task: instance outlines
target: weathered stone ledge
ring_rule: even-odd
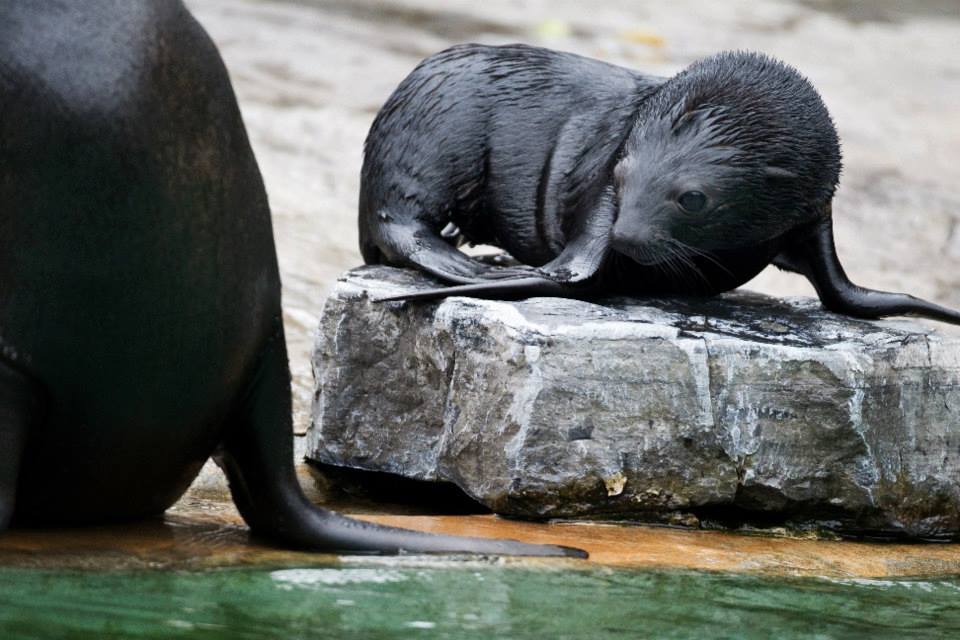
[[[433,281],[413,272],[383,267],[363,267],[346,273],[325,305],[313,360],[317,387],[307,457],[326,464],[454,483],[498,513],[528,518],[578,518],[737,523],[743,521],[823,528],[844,534],[952,539],[960,532],[960,339],[905,321],[865,322],[824,312],[816,300],[772,298],[741,292],[703,300],[610,299],[597,303],[551,298],[512,302],[452,298],[436,303],[374,303],[369,299],[404,289],[434,286]]]

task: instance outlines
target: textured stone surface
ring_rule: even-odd
[[[808,525],[854,534],[954,537],[960,530],[960,340],[906,321],[864,322],[825,313],[814,299],[779,300],[743,292],[706,300],[605,300],[602,304],[547,298],[510,302],[455,298],[433,304],[373,303],[369,299],[404,288],[429,286],[432,282],[413,272],[366,266],[349,272],[338,284],[322,315],[314,358],[317,390],[307,456],[321,463],[456,483],[469,495],[500,513],[533,518],[566,517],[655,520],[693,524],[699,521]]]

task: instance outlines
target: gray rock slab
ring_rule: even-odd
[[[412,271],[364,266],[343,275],[323,309],[313,360],[316,389],[306,455],[324,464],[452,483],[497,513],[526,518],[582,518],[808,526],[855,535],[953,538],[960,530],[960,339],[907,321],[865,322],[828,313],[813,298],[778,299],[740,291],[709,299],[607,299],[596,303],[547,297],[511,302],[456,297],[435,303],[378,303],[370,300],[397,291],[435,286],[433,281]]]

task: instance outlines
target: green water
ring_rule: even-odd
[[[57,572],[21,569],[0,569],[0,639],[15,640],[30,638],[257,638],[452,638],[590,638],[943,638],[960,637],[960,579],[878,580],[775,579],[738,575],[593,569],[544,569],[477,563],[400,561],[354,562],[311,569],[225,569],[200,572]]]

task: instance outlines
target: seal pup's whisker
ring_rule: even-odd
[[[692,246],[674,238],[670,240],[685,251],[707,260],[723,271],[727,274],[733,277],[735,274],[718,260],[718,259],[709,252]]]
[[[671,241],[671,246],[678,260],[682,262],[686,268],[687,272],[695,275],[705,285],[709,287],[710,281],[686,251],[690,248],[678,241]]]

